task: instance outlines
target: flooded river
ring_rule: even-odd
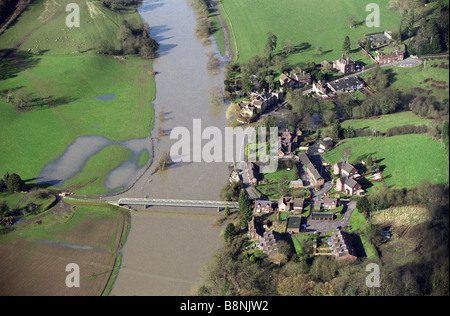
[[[199,284],[201,267],[221,244],[220,231],[224,227],[215,227],[211,225],[218,217],[216,209],[204,209],[157,207],[152,207],[146,210],[132,211],[130,233],[123,249],[122,266],[110,295],[187,295],[193,286]],[[193,119],[201,119],[202,128],[213,126],[222,129],[226,126],[225,108],[208,105],[208,92],[212,87],[223,87],[223,72],[214,75],[207,72],[208,52],[219,54],[215,43],[204,46],[194,33],[196,23],[194,9],[188,5],[188,0],[145,0],[139,10],[144,21],[149,23],[152,37],[160,43],[160,57],[154,61],[153,67],[156,72],[156,88],[155,113],[164,112],[164,119],[160,120],[156,116],[153,137],[157,136],[158,130],[162,129],[167,132],[176,127],[185,127],[192,132]],[[170,151],[171,146],[177,141],[166,136],[154,141],[154,163],[139,179],[131,189],[120,195],[122,197],[137,197],[212,200],[220,200],[220,190],[226,184],[228,172],[228,163],[176,163],[165,171],[152,174],[161,156]]]

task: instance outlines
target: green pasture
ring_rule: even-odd
[[[427,179],[432,183],[448,183],[448,172],[449,168],[444,147],[439,141],[435,141],[426,135],[422,134],[410,134],[390,137],[362,137],[350,139],[340,146],[325,154],[325,159],[330,163],[334,163],[342,159],[341,152],[343,148],[350,146],[352,155],[348,161],[353,162],[366,158],[370,154],[378,159],[380,167],[383,169],[383,177],[388,187],[397,187],[408,188],[416,186],[422,181]]]
[[[17,51],[0,60],[0,123],[3,129],[0,145],[0,174],[16,172],[25,180],[34,179],[46,163],[58,157],[79,136],[100,135],[115,141],[148,137],[153,128],[154,116],[153,101],[155,97],[155,84],[151,61],[140,59],[136,57],[118,58],[96,54],[96,47],[100,39],[106,40],[116,48],[120,47],[117,37],[119,25],[124,21],[141,20],[139,15],[134,9],[119,13],[104,8],[99,1],[69,1],[35,0],[23,13],[0,37],[0,49],[16,47]],[[124,152],[110,151],[111,159],[103,152],[86,167],[93,172],[83,172],[72,185],[78,188],[82,183],[89,184],[95,192],[99,191],[98,181],[128,156]],[[80,4],[81,24],[79,28],[68,28],[65,23],[66,15],[65,9],[67,2]],[[18,111],[13,103],[15,94],[22,87],[32,96],[28,111]],[[108,101],[96,101],[96,97],[105,94],[116,94],[115,99]],[[104,158],[101,168],[94,167],[101,164],[99,156]],[[38,47],[43,55],[36,54]],[[9,94],[12,102],[6,103]],[[146,159],[142,156],[141,163]]]
[[[355,129],[360,129],[367,128],[373,130],[384,133],[388,128],[405,125],[428,125],[431,121],[431,120],[423,118],[415,114],[410,111],[400,112],[391,114],[383,115],[375,118],[346,120],[340,125],[344,128],[351,126]]]
[[[308,0],[255,0],[220,0],[230,20],[226,19],[233,29],[238,48],[238,62],[245,62],[252,56],[262,54],[264,50],[267,37],[267,32],[271,32],[278,37],[278,45],[275,52],[279,52],[284,40],[289,39],[296,47],[298,51],[289,57],[289,63],[294,64],[311,61],[320,62],[325,59],[330,60],[338,59],[342,54],[342,48],[345,37],[349,36],[352,43],[352,50],[356,52],[356,41],[362,38],[364,34],[396,29],[400,22],[400,14],[390,11],[387,7],[389,0],[381,0],[376,2],[380,9],[380,27],[368,27],[365,22],[367,17],[371,12],[366,11],[366,6],[373,1],[349,0],[343,0],[339,1],[331,0],[312,1]],[[351,28],[345,19],[353,15],[357,26]],[[322,55],[318,56],[316,50],[318,46],[322,47]],[[232,44],[235,38],[232,34]]]
[[[34,0],[22,14],[18,17],[17,21],[2,34],[1,33],[0,49],[16,47],[20,44],[20,49],[35,52],[39,50],[52,54],[60,54],[76,52],[82,52],[96,48],[100,40],[107,40],[114,48],[119,49],[120,45],[117,38],[117,32],[120,25],[124,20],[141,19],[137,11],[131,10],[124,12],[116,12],[103,7],[100,1],[62,0]],[[72,12],[65,12],[66,6],[70,3],[75,3],[79,5],[80,11],[80,27],[73,27],[71,28],[66,25],[66,18]]]

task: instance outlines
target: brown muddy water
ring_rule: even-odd
[[[221,244],[220,232],[224,227],[215,227],[211,225],[219,216],[216,209],[203,209],[160,207],[152,207],[145,210],[132,211],[130,232],[122,252],[122,265],[110,295],[187,295],[192,287],[199,284],[201,267],[208,261]],[[156,91],[155,110],[156,116],[163,108],[164,112],[164,120],[155,119],[155,127],[152,133],[156,137],[160,128],[167,132],[176,127],[185,127],[192,131],[193,119],[201,119],[203,129],[209,126],[218,127],[223,130],[226,125],[225,108],[208,105],[208,91],[215,86],[223,87],[223,71],[216,76],[207,72],[208,53],[213,52],[218,55],[217,47],[214,42],[210,45],[203,45],[193,32],[196,24],[194,9],[188,5],[188,0],[145,0],[139,10],[142,17],[151,26],[151,36],[160,43],[160,57],[154,61],[153,67],[156,72]],[[170,151],[171,146],[177,141],[165,136],[154,142],[154,162],[131,188],[119,197],[137,197],[212,200],[220,200],[220,190],[226,184],[228,173],[228,163],[176,163],[165,171],[152,174],[161,156]]]

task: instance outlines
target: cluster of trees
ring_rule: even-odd
[[[409,125],[405,125],[394,127],[388,128],[386,131],[385,136],[388,137],[399,135],[412,134],[424,134],[428,132],[428,126],[424,125],[421,125],[417,126],[412,124],[407,124]]]
[[[112,10],[117,11],[123,10],[126,9],[131,6],[138,6],[143,1],[141,0],[101,0],[102,4]]]
[[[240,197],[241,187],[241,182],[234,182],[226,184],[222,189],[221,192],[221,199],[225,201],[238,201],[239,195]]]
[[[409,104],[409,109],[414,113],[421,116],[426,118],[437,119],[448,118],[449,112],[449,100],[447,99],[443,101],[438,101],[435,97],[431,96],[416,96]]]
[[[1,25],[6,21],[8,17],[12,15],[17,8],[20,12],[21,11],[29,4],[30,0],[0,0],[0,25]]]
[[[360,198],[357,203],[357,207],[359,212],[368,214],[374,211],[386,209],[390,207],[400,206],[423,205],[427,205],[429,211],[431,216],[434,217],[448,216],[449,189],[448,184],[432,184],[428,181],[424,181],[417,186],[412,188],[392,188],[382,187],[376,191],[365,197]]]
[[[196,11],[197,15],[196,19],[197,19],[195,30],[196,35],[205,43],[208,41],[213,32],[213,28],[211,22],[209,18],[210,8],[210,4],[209,0],[193,0],[192,3],[193,6]]]
[[[0,182],[0,192],[6,192],[4,191],[11,192],[17,192],[21,191],[24,187],[24,182],[18,174],[14,173],[11,174],[7,173],[1,177]]]
[[[116,52],[112,44],[105,39],[101,39],[97,49],[98,53],[111,55],[117,53],[125,55],[132,55],[139,54],[141,58],[150,59],[157,57],[157,51],[160,46],[158,42],[149,36],[150,28],[148,23],[144,23],[136,18],[132,18],[122,23],[119,27],[117,38],[121,44],[121,48],[120,52]]]

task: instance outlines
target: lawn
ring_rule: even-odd
[[[378,159],[380,167],[383,169],[383,177],[386,184],[390,187],[394,187],[410,188],[415,186],[425,179],[427,179],[432,183],[448,183],[448,162],[445,151],[442,145],[439,141],[435,141],[426,135],[420,134],[410,134],[390,137],[374,137],[376,138],[363,137],[350,139],[340,146],[325,154],[326,160],[330,163],[335,163],[341,159],[341,152],[344,147],[350,146],[352,153],[349,162],[355,162],[366,157],[370,154]]]
[[[320,62],[325,59],[330,60],[338,59],[342,54],[342,48],[345,36],[349,36],[352,43],[352,50],[356,50],[356,41],[362,38],[364,34],[394,29],[400,22],[400,15],[387,9],[388,0],[381,0],[377,2],[380,8],[380,27],[368,27],[365,21],[370,12],[366,12],[366,6],[372,1],[350,0],[343,0],[339,1],[331,0],[314,1],[306,0],[267,0],[255,2],[254,0],[221,0],[227,20],[233,30],[232,34],[231,45],[234,51],[234,38],[238,47],[238,62],[245,62],[252,56],[262,54],[264,50],[267,37],[267,32],[271,32],[278,37],[278,45],[275,52],[279,52],[284,40],[289,39],[297,47],[297,51],[289,57],[289,63],[294,64],[311,61]],[[356,27],[350,28],[345,19],[350,16],[355,16]],[[318,57],[316,49],[322,47],[322,55]],[[365,56],[361,55],[357,57],[366,60]]]
[[[122,141],[130,139],[147,137],[153,128],[154,116],[153,101],[155,97],[155,84],[151,61],[132,57],[121,59],[96,54],[94,49],[98,44],[98,39],[104,39],[118,48],[120,44],[117,39],[118,26],[126,19],[141,19],[136,10],[129,10],[123,13],[114,12],[102,7],[99,1],[53,1],[35,0],[10,28],[0,35],[0,48],[17,46],[19,50],[15,55],[0,60],[0,123],[3,128],[3,136],[0,142],[0,174],[16,172],[25,180],[34,179],[42,169],[44,165],[58,157],[77,137],[91,135],[101,135],[113,141]],[[78,183],[71,182],[71,185],[78,187],[83,183],[92,185],[93,181],[98,181],[127,157],[123,152],[110,159],[105,159],[100,169],[93,166],[101,164],[98,160],[80,177]],[[12,91],[12,97],[20,87],[25,87],[27,92],[32,94],[34,107],[32,111],[18,112],[12,103],[6,103],[8,91]],[[80,3],[81,23],[80,28],[67,28],[65,24],[65,3]],[[116,94],[115,99],[108,101],[98,101],[94,98],[105,94]],[[37,47],[43,51],[43,55],[34,55],[28,52],[35,52]],[[99,191],[98,182],[94,191]],[[142,157],[140,164],[147,158]]]
[[[388,128],[399,126],[412,124],[417,126],[420,125],[428,125],[431,121],[431,120],[423,118],[409,111],[402,112],[384,115],[375,118],[369,119],[359,119],[347,120],[342,123],[342,127],[345,128],[351,126],[355,129],[369,128],[371,130],[375,130],[384,134]]]

